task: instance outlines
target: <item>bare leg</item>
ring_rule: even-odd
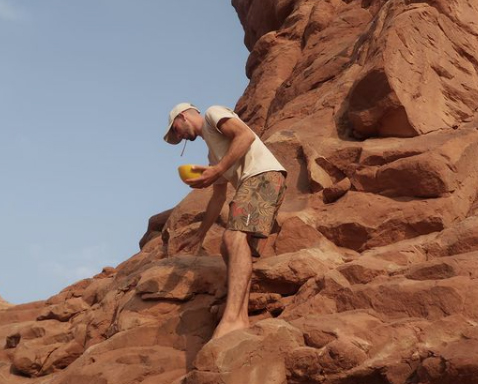
[[[247,293],[244,298],[243,304],[242,313],[247,313],[248,315],[249,303],[249,294],[251,285],[251,281],[250,280],[247,289]],[[223,259],[226,266],[227,268],[229,263],[228,258],[226,246],[223,243],[221,246],[221,254]],[[218,320],[223,317],[224,309],[224,307],[221,308],[216,306],[217,312],[215,312],[218,319]]]
[[[249,326],[248,309],[249,294],[252,271],[252,265],[251,254],[247,239],[247,234],[239,231],[235,231],[225,230],[223,237],[223,244],[228,257],[223,256],[227,264],[228,280],[228,292],[225,311],[221,320],[214,333],[213,338],[218,338],[234,330],[246,328]]]
[[[220,305],[213,305],[211,308],[211,313],[215,314],[216,321],[219,323],[223,315],[225,307],[225,303]],[[228,259],[227,249],[223,241],[220,248],[220,252],[224,262],[226,266],[227,269],[229,264]]]

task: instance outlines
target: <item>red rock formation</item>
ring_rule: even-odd
[[[0,296],[0,309],[5,309],[11,306],[13,305],[11,304],[6,301]]]
[[[200,222],[210,191],[194,191],[172,210],[152,217],[139,253],[117,267],[77,283],[46,301],[0,309],[0,337],[6,346],[0,353],[0,382],[44,384],[120,384],[311,383],[344,384],[361,383],[404,384],[478,383],[478,308],[475,304],[478,288],[478,7],[473,0],[444,1],[378,0],[232,0],[245,30],[245,45],[252,51],[245,67],[251,81],[235,108],[289,170],[287,197],[278,219],[279,227],[270,238],[260,259],[255,259],[249,312],[254,325],[246,331],[237,331],[206,344],[223,309],[225,293],[224,266],[219,255],[219,243],[227,212],[223,213],[195,257],[177,251],[179,244]]]

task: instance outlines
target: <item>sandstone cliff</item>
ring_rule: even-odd
[[[324,383],[331,384],[478,383],[478,198],[478,4],[472,0],[432,0],[420,2],[409,0],[232,0],[245,30],[245,43],[251,52],[245,68],[251,81],[235,108],[290,171],[288,195],[278,219],[279,227],[271,237],[261,258],[255,259],[250,311],[254,326],[206,344],[220,315],[225,295],[224,266],[217,250],[226,212],[210,232],[198,257],[177,252],[177,246],[190,230],[198,226],[210,191],[194,191],[172,210],[152,216],[139,253],[115,268],[106,268],[101,274],[74,284],[48,300],[0,310],[0,339],[5,347],[0,352],[0,383],[67,384],[203,384]]]

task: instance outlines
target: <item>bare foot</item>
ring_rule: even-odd
[[[245,329],[249,327],[249,322],[239,321],[233,322],[229,322],[222,320],[219,324],[215,330],[213,335],[211,339],[214,339],[219,338],[231,332],[236,330]]]

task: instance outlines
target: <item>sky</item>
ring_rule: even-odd
[[[248,53],[243,43],[244,33],[230,0],[77,0],[0,0],[0,296],[14,304],[46,299],[72,283],[99,273],[106,266],[115,266],[139,252],[138,242],[145,233],[149,217],[173,207],[191,191],[178,177],[177,167],[183,163],[206,164],[206,147],[202,140],[188,143],[184,156],[180,157],[182,145],[170,146],[163,141],[170,109],[179,102],[190,101],[204,111],[208,106],[216,104],[234,107],[248,84],[244,69]]]

